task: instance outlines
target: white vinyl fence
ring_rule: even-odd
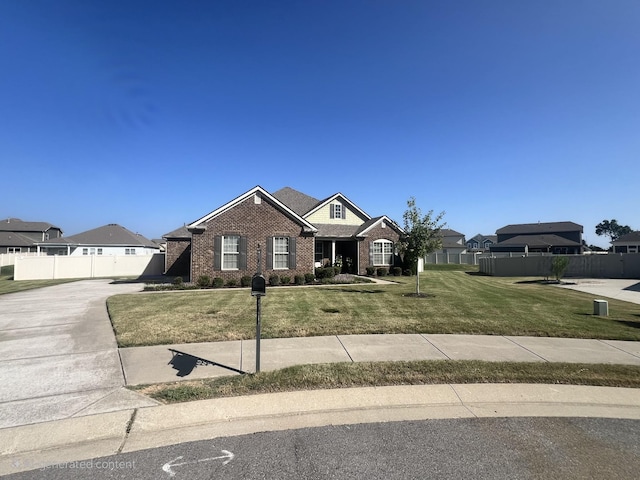
[[[525,253],[511,252],[496,252],[492,253],[433,253],[425,256],[425,264],[459,264],[478,265],[481,258],[510,258],[526,256],[532,256],[536,257],[552,255],[550,253],[538,252]]]
[[[38,256],[37,252],[31,252],[27,253],[21,253],[13,254],[15,253],[0,254],[0,267],[14,265],[16,257],[33,256]]]
[[[16,256],[14,270],[14,280],[65,279],[65,278],[140,277],[162,275],[164,270],[164,253],[149,255],[129,255],[107,256],[91,255],[74,257],[70,256]]]

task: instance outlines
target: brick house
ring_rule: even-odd
[[[258,246],[261,253],[261,269],[266,277],[272,274],[293,278],[297,274],[313,273],[315,266],[340,263],[344,272],[364,274],[367,266],[393,266],[398,260],[396,249],[402,230],[397,224],[385,216],[372,218],[340,192],[320,201],[286,186],[272,194],[257,186],[192,223],[164,235],[167,242],[166,253],[166,274],[189,277],[194,280],[203,275],[237,281],[242,277],[257,272]]]

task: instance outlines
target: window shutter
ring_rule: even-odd
[[[217,235],[218,236],[214,236],[214,262],[213,266],[214,270],[221,270],[221,261],[222,241],[221,236]]]
[[[289,237],[289,257],[288,255],[289,266],[288,264],[289,269],[296,269],[296,238],[294,237]]]
[[[241,236],[239,240],[239,270],[247,270],[247,236]]]
[[[342,211],[342,219],[346,219],[346,209],[344,205],[343,204]]]
[[[374,246],[374,241],[370,242],[369,257],[369,263],[372,267],[374,264],[374,258],[373,254]]]
[[[266,257],[266,262],[265,262],[267,271],[268,270],[272,270],[273,268],[273,237],[267,237],[266,242],[267,246]]]
[[[335,218],[335,208],[334,204],[330,204],[330,217],[331,219]]]

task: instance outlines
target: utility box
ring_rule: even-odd
[[[262,296],[266,295],[266,281],[264,276],[256,274],[252,277],[251,290],[251,296]]]
[[[594,315],[601,316],[608,316],[608,301],[599,299],[595,299],[593,302],[594,308]]]

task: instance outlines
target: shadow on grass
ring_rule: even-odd
[[[544,279],[539,279],[537,280],[525,280],[514,282],[517,284],[531,284],[552,285],[576,285],[576,283],[574,282],[561,281]]]
[[[464,271],[465,274],[473,276],[490,276],[492,275],[483,272],[475,271]]]
[[[386,290],[376,289],[366,289],[346,288],[342,288],[341,290],[342,292],[359,293],[365,293],[369,294],[384,293],[385,291]]]

